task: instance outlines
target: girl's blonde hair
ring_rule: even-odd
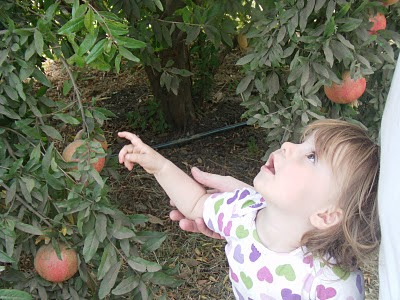
[[[343,211],[343,218],[340,223],[326,230],[319,230],[315,229],[308,232],[302,237],[302,245],[306,246],[308,251],[321,257],[325,257],[327,262],[334,258],[338,266],[347,270],[351,270],[365,261],[369,254],[378,247],[380,238],[380,231],[377,207],[377,191],[379,167],[379,147],[369,137],[367,132],[358,126],[344,121],[328,119],[314,122],[306,127],[303,137],[314,135],[317,158],[326,160],[331,163],[334,175],[340,188],[337,194],[339,206]]]

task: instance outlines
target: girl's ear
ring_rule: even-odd
[[[328,228],[338,224],[342,220],[343,216],[343,212],[341,208],[335,207],[331,207],[322,211],[318,211],[311,215],[309,219],[312,225],[316,228],[321,230],[328,229]]]

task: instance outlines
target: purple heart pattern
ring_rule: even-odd
[[[336,291],[335,289],[331,287],[325,288],[325,286],[323,285],[318,285],[316,289],[317,293],[317,298],[321,300],[324,300],[332,298],[336,295]]]
[[[219,231],[222,231],[223,225],[223,223],[224,213],[220,213],[218,216],[217,222]]]
[[[266,266],[263,266],[257,273],[257,278],[261,281],[265,281],[269,283],[272,283],[273,281],[273,276],[270,271]]]
[[[251,262],[255,262],[261,255],[261,254],[257,249],[253,243],[251,246],[251,254],[250,252],[249,258]]]
[[[360,294],[363,292],[362,281],[362,279],[360,275],[358,273],[356,280],[356,286]]]
[[[241,190],[237,190],[234,195],[235,196],[233,196],[227,200],[227,204],[230,204],[234,202],[238,197],[239,191]]]
[[[244,260],[244,256],[242,252],[241,246],[239,245],[237,245],[234,250],[234,254],[233,256],[236,261],[241,264],[243,264]]]
[[[230,236],[230,234],[232,226],[232,221],[229,221],[225,228],[224,229],[224,235],[226,236]]]
[[[292,292],[292,290],[287,288],[285,288],[281,290],[281,292],[282,300],[301,300],[301,296]]]

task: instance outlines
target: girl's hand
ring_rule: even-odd
[[[156,151],[146,144],[141,141],[141,139],[134,134],[127,132],[119,132],[118,135],[120,137],[128,140],[132,143],[124,146],[119,153],[119,163],[123,163],[128,170],[132,170],[135,163],[137,163],[143,167],[145,171],[151,174],[156,174],[160,172],[164,165],[168,160]]]

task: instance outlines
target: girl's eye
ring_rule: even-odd
[[[316,161],[316,156],[315,152],[313,152],[307,155],[307,159],[308,159],[313,163],[317,162]]]

